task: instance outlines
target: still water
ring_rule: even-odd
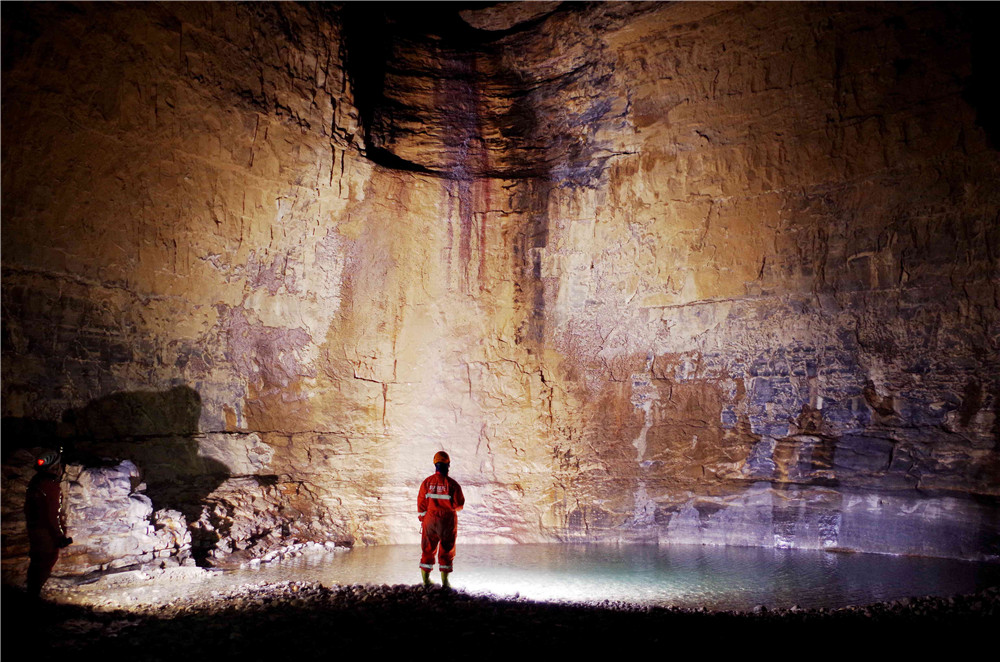
[[[917,596],[951,596],[1000,584],[1000,565],[952,560],[863,554],[841,554],[803,550],[723,547],[583,544],[532,544],[528,545],[459,545],[451,584],[467,593],[523,597],[536,600],[585,602],[620,601],[640,604],[746,610],[760,604],[775,608],[843,607]],[[418,584],[419,545],[394,545],[305,555],[258,570],[238,571],[244,580],[257,582],[286,580],[317,581],[325,585],[365,583],[388,584]],[[431,576],[439,583],[436,570]]]

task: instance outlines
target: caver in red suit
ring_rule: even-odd
[[[433,569],[436,554],[443,586],[449,587],[448,574],[452,571],[457,533],[457,513],[463,509],[465,501],[460,485],[454,480],[448,477],[450,459],[446,452],[440,451],[434,457],[434,463],[437,471],[422,482],[417,499],[418,516],[422,522],[421,557],[420,564],[424,585],[428,587],[431,583],[429,573]]]
[[[61,487],[62,467],[61,456],[52,450],[39,456],[35,462],[36,474],[28,484],[25,502],[25,510],[27,530],[29,541],[29,563],[27,587],[30,597],[38,597],[58,558],[59,550],[71,543],[72,539],[65,536],[65,527],[61,510],[62,500]]]

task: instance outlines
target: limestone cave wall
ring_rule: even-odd
[[[986,92],[991,71],[982,16],[970,5],[825,3],[548,3],[498,5],[225,3],[32,4],[3,7],[3,524],[5,569],[23,567],[23,518],[18,514],[28,449],[59,444],[67,449],[70,528],[95,514],[88,471],[125,465],[143,518],[163,508],[187,522],[196,556],[261,555],[294,541],[382,544],[417,540],[414,497],[435,450],[447,449],[470,502],[460,523],[465,541],[619,540],[805,547],[982,558],[1000,556],[1000,268],[997,112]],[[108,567],[95,532],[62,562],[63,571]]]

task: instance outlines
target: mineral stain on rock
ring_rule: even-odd
[[[135,466],[129,485],[143,523],[162,510],[177,511],[206,538],[204,561],[260,556],[290,541],[377,544],[413,541],[412,500],[432,452],[446,448],[470,497],[462,524],[467,541],[535,542],[567,539],[791,546],[997,559],[999,390],[997,267],[1000,163],[987,89],[989,40],[980,11],[961,4],[498,3],[489,5],[141,4],[34,4],[3,9],[3,136],[2,413],[4,420],[4,559],[24,559],[7,516],[30,449],[50,445],[72,424],[91,445],[95,467]],[[78,573],[91,566],[67,561],[59,572]]]

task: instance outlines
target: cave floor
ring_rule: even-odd
[[[26,641],[35,642],[39,659],[54,659],[78,652],[96,656],[127,655],[130,660],[173,660],[188,654],[224,659],[265,659],[273,655],[297,654],[310,659],[323,655],[384,652],[412,654],[426,646],[492,659],[506,653],[547,652],[591,657],[596,653],[616,654],[635,645],[671,646],[681,642],[737,652],[746,646],[801,646],[814,651],[817,645],[848,646],[853,635],[872,635],[865,652],[919,652],[928,644],[928,632],[947,633],[951,652],[958,655],[985,642],[1000,623],[1000,588],[990,588],[972,595],[947,598],[917,598],[860,607],[807,610],[714,611],[642,606],[611,602],[594,605],[536,602],[520,598],[499,598],[413,585],[354,585],[327,587],[315,582],[283,582],[239,586],[223,575],[190,567],[144,574],[126,573],[76,588],[55,582],[46,588],[44,602],[32,603],[17,588],[3,587],[3,653]]]

